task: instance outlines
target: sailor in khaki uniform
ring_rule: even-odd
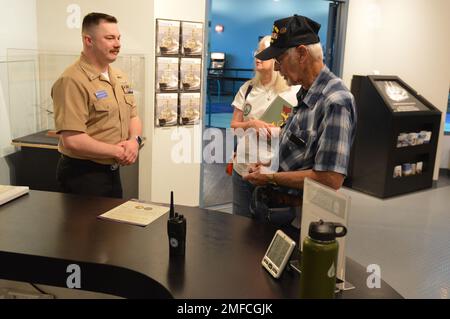
[[[119,165],[131,165],[136,161],[141,141],[141,122],[137,115],[137,110],[132,89],[125,74],[109,65],[116,59],[120,49],[120,36],[117,26],[117,21],[114,17],[100,13],[91,13],[84,18],[82,31],[83,41],[83,51],[80,58],[72,65],[66,69],[53,86],[52,92],[55,114],[55,126],[61,136],[58,148],[62,155],[57,168],[57,178],[63,192],[122,198],[122,191],[119,169]]]

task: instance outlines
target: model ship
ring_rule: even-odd
[[[160,126],[173,125],[177,123],[177,112],[169,107],[169,101],[166,101],[166,103],[163,109],[162,109],[158,118],[158,121]]]
[[[199,89],[200,85],[200,80],[199,76],[195,75],[193,71],[193,67],[191,64],[190,69],[190,71],[185,75],[182,82],[183,88],[183,89],[188,90],[194,90]]]
[[[197,106],[193,105],[195,106],[192,105],[192,100],[189,100],[189,105],[184,111],[182,115],[182,124],[184,125],[189,124],[193,124],[198,120],[199,120],[200,115]]]
[[[179,47],[179,43],[175,37],[174,36],[170,27],[169,27],[166,35],[161,39],[160,46],[160,50],[162,54],[177,54],[178,52]]]
[[[159,86],[161,90],[176,90],[177,88],[178,80],[176,76],[172,71],[169,64],[168,64],[166,70],[164,70],[159,81]]]
[[[191,38],[185,42],[183,47],[184,49],[184,53],[187,55],[192,55],[201,54],[202,48],[202,43],[198,40],[196,38],[196,30],[194,29],[193,28]]]

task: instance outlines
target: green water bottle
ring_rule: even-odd
[[[336,275],[338,252],[338,243],[335,238],[346,236],[347,230],[344,225],[337,223],[325,222],[321,220],[318,222],[312,222],[309,227],[308,236],[304,239],[301,260],[300,295],[300,298],[321,299],[332,299],[335,295]],[[343,229],[338,232],[337,229]]]

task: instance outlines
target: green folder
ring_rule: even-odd
[[[274,100],[269,106],[264,113],[260,118],[260,120],[264,121],[270,124],[272,124],[278,127],[282,126],[286,121],[292,111],[292,105],[280,96],[278,95]]]

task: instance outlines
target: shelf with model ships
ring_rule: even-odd
[[[173,20],[157,19],[157,39],[156,56],[196,56],[201,57],[203,53],[203,23]]]
[[[164,127],[180,125],[191,125],[198,124],[200,119],[200,93],[160,93],[156,94],[155,117],[155,125],[158,127]]]
[[[160,127],[167,127],[179,125],[194,125],[199,123],[200,116],[202,77],[201,78],[203,46],[203,24],[196,22],[157,19],[156,70],[155,93],[155,126]]]

